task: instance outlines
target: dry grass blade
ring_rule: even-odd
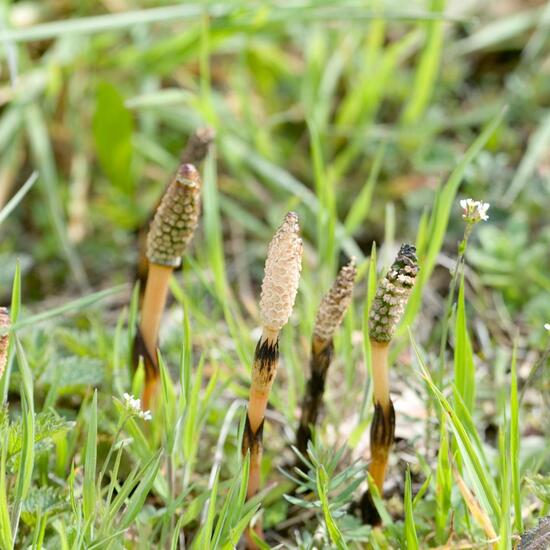
[[[461,494],[472,516],[482,529],[490,540],[494,540],[498,542],[498,537],[487,514],[482,509],[474,495],[469,489],[460,475],[456,467],[453,467],[453,474],[455,478]],[[498,544],[494,543],[493,547],[496,548]]]

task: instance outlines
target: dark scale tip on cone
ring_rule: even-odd
[[[415,275],[418,271],[418,261],[416,255],[416,249],[414,246],[407,244],[403,244],[400,249],[398,254],[392,267],[392,269],[397,269],[405,270],[408,266],[411,270],[415,270]]]
[[[181,184],[196,184],[200,183],[200,177],[198,172],[194,165],[187,163],[181,165],[177,173],[176,180]]]

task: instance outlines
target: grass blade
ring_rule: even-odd
[[[374,189],[379,177],[386,149],[386,144],[381,144],[377,151],[372,164],[367,181],[360,191],[347,216],[344,225],[347,232],[350,236],[364,223],[367,218],[370,208]]]
[[[521,501],[521,489],[520,466],[519,462],[520,454],[520,438],[519,425],[520,427],[517,376],[517,340],[514,344],[512,353],[511,368],[510,410],[510,462],[512,482],[512,491],[514,506],[514,523],[516,531],[520,534],[523,532],[523,525]]]
[[[21,308],[21,269],[20,262],[17,260],[13,279],[11,300],[10,317],[12,324],[17,322]],[[13,360],[14,339],[10,337],[10,342],[8,348],[7,365],[4,373],[0,380],[0,404],[2,405],[7,402],[8,391]]]
[[[34,467],[35,450],[34,445],[34,432],[35,428],[34,419],[34,400],[32,376],[23,348],[18,338],[14,336],[17,355],[19,371],[21,378],[22,431],[22,443],[20,455],[19,467],[16,480],[16,486],[14,502],[12,513],[12,531],[15,540],[17,533],[23,500],[25,499],[30,489]]]
[[[424,363],[412,334],[409,334],[417,360],[421,370],[420,374],[427,384],[431,394],[439,403],[447,415],[458,445],[459,452],[465,464],[476,487],[476,494],[486,509],[490,510],[498,524],[501,513],[501,509],[493,487],[491,478],[485,467],[482,459],[478,456],[477,451],[454,408],[435,385]]]
[[[449,519],[449,513],[451,505],[452,487],[452,472],[449,457],[449,441],[445,421],[445,417],[442,417],[436,476],[436,485],[435,489],[436,499],[436,511],[435,515],[436,531],[436,542],[441,545],[448,539],[448,531],[447,527]]]
[[[2,447],[0,451],[0,533],[0,546],[3,548],[13,548],[13,539],[8,507],[7,492],[7,483],[6,468],[8,444],[8,434],[6,430],[3,435]]]
[[[319,465],[316,469],[316,481],[317,489],[328,533],[331,540],[339,550],[344,550],[348,548],[342,534],[331,513],[329,500],[327,492],[328,490],[328,478],[325,469],[323,465]]]
[[[471,341],[467,330],[465,304],[464,289],[464,275],[462,274],[459,290],[455,328],[454,370],[455,382],[455,389],[460,395],[467,409],[471,411],[474,410],[476,389],[475,370]]]
[[[123,530],[127,529],[132,523],[142,509],[145,501],[155,481],[159,470],[162,453],[158,452],[156,456],[152,458],[146,466],[139,472],[138,477],[141,481],[133,493],[129,500],[120,522],[119,528]]]
[[[405,533],[408,550],[418,550],[419,548],[415,525],[412,500],[412,493],[410,469],[411,468],[407,467],[405,483],[404,508],[405,514]]]
[[[102,300],[118,293],[126,289],[128,285],[124,284],[111,288],[96,292],[75,300],[66,303],[60,306],[41,313],[26,317],[20,321],[12,324],[10,330],[16,332],[24,328],[32,326],[33,327],[37,324],[69,312],[81,310]]]
[[[87,430],[87,439],[84,466],[83,495],[83,515],[84,521],[93,524],[95,514],[96,496],[96,480],[97,446],[97,391],[95,389],[90,409],[90,415]]]
[[[440,62],[444,32],[443,24],[443,20],[433,20],[426,23],[426,43],[419,62],[415,77],[412,93],[403,113],[402,118],[403,123],[408,124],[414,124],[422,117],[431,99],[436,80]],[[431,0],[431,12],[435,14],[441,14],[445,8],[446,0]]]
[[[35,170],[23,185],[4,207],[0,211],[0,226],[10,214],[17,206],[20,203],[36,182],[38,178],[38,172]]]
[[[87,288],[88,284],[87,276],[80,259],[68,237],[67,229],[65,224],[61,199],[61,194],[58,183],[58,176],[52,146],[43,114],[38,105],[33,103],[26,108],[25,113],[27,132],[33,156],[40,170],[40,180],[43,185],[44,198],[48,208],[51,224],[59,242],[60,247],[75,278],[81,289]]]
[[[544,118],[536,130],[531,136],[525,153],[521,161],[514,177],[508,189],[503,198],[503,202],[505,206],[510,206],[531,179],[537,167],[542,156],[547,152],[550,147],[550,112]]]

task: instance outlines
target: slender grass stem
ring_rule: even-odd
[[[446,368],[446,363],[445,350],[447,343],[449,326],[458,279],[464,265],[465,254],[469,237],[473,226],[469,222],[466,226],[463,238],[458,247],[458,255],[452,275],[449,292],[445,306],[440,344],[440,349],[438,370],[434,378],[439,387],[442,384]]]

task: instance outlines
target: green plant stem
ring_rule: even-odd
[[[439,360],[439,365],[434,377],[435,382],[439,388],[441,387],[446,369],[445,349],[447,343],[449,327],[449,321],[451,317],[453,307],[454,297],[459,276],[464,267],[464,261],[468,240],[473,227],[473,223],[467,223],[462,240],[458,246],[458,254],[450,285],[450,289],[447,300],[443,318],[443,323],[440,343]]]
[[[135,415],[132,414],[127,414],[122,420],[119,424],[116,434],[113,440],[113,444],[110,447],[105,460],[102,468],[98,477],[98,487],[101,487],[101,484],[109,463],[111,459],[115,445],[127,421]]]

